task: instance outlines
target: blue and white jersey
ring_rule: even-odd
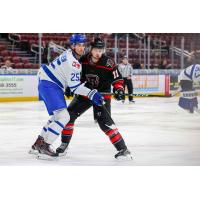
[[[200,82],[200,66],[199,64],[196,64],[192,65],[188,67],[181,72],[179,76],[179,81],[182,80],[190,80],[194,82]]]
[[[80,79],[82,67],[78,60],[75,58],[71,50],[66,50],[59,56],[48,65],[43,64],[40,69],[38,73],[39,79],[42,80],[46,80],[57,84],[64,92],[67,87],[70,87],[71,91],[75,93],[76,94],[87,96],[88,94],[91,90],[84,86],[84,84],[81,84]]]

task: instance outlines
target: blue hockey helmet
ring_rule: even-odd
[[[77,34],[73,34],[70,38],[70,44],[73,45],[77,44],[78,43],[86,43],[86,36],[83,34],[75,33]]]

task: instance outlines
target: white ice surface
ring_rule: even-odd
[[[134,157],[133,161],[120,162],[114,159],[114,155],[116,151],[109,140],[94,122],[92,112],[92,108],[88,111],[77,120],[73,137],[69,148],[67,157],[54,161],[37,160],[33,155],[28,154],[28,152],[44,124],[49,119],[45,108],[42,102],[29,102],[7,103],[0,103],[0,165],[22,165],[67,166],[114,166],[157,165],[200,165],[200,114],[189,114],[177,106],[178,97],[172,98],[137,98],[135,104],[117,102],[113,100],[112,105],[112,116],[116,124]],[[54,149],[59,145],[60,137],[54,145]]]

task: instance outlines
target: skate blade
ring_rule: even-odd
[[[39,151],[37,150],[31,149],[31,151],[30,149],[28,153],[34,155],[38,155],[39,153]]]
[[[67,155],[68,147],[67,147],[63,153],[58,153],[58,156],[61,157],[65,157]]]
[[[67,152],[63,152],[65,153],[60,153],[58,154],[60,158],[61,157],[65,157],[67,154]]]
[[[35,157],[40,160],[44,160],[53,161],[58,160],[58,157],[49,156],[49,155],[37,153],[39,154]]]
[[[132,155],[129,155],[125,156],[120,156],[116,158],[118,161],[129,161],[133,160],[133,156]]]

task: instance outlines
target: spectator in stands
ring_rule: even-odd
[[[161,62],[159,66],[159,69],[166,69],[167,67],[167,59],[165,57]]]
[[[141,69],[145,69],[144,63],[139,64],[141,65]]]
[[[0,69],[5,69],[10,72],[11,72],[13,68],[12,67],[11,68],[12,64],[10,60],[6,60],[4,65],[0,67],[2,68]]]
[[[124,56],[122,60],[122,62],[118,67],[119,71],[121,74],[123,78],[124,82],[124,90],[126,86],[127,86],[129,97],[128,95],[129,101],[130,103],[134,103],[135,101],[133,99],[133,88],[132,79],[133,69],[131,65],[132,64],[129,64],[127,56]],[[124,104],[125,100],[125,95],[124,98],[122,101]]]

